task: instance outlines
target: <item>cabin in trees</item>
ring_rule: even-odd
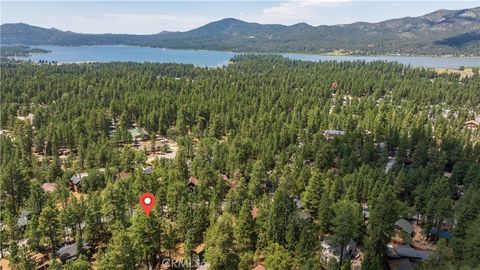
[[[343,135],[347,132],[343,130],[341,130],[329,129],[324,131],[324,136],[325,136],[327,140],[332,140],[336,137],[342,135]]]
[[[41,185],[41,187],[44,192],[48,192],[50,193],[55,191],[56,190],[57,184],[55,183],[45,183]]]
[[[397,220],[394,225],[397,229],[405,231],[409,236],[412,236],[414,233],[414,229],[412,224],[408,221],[402,218],[402,219]]]
[[[142,170],[142,174],[147,175],[151,175],[153,172],[153,167],[149,166],[148,167],[144,167]]]
[[[62,263],[64,263],[68,260],[72,259],[76,259],[78,255],[77,244],[75,243],[71,244],[65,245],[59,249],[56,253],[59,258],[61,259]],[[83,250],[86,250],[90,248],[89,245],[88,245],[84,243],[83,246]]]
[[[88,176],[88,173],[84,172],[83,173],[79,173],[74,175],[70,178],[69,185],[70,183],[70,188],[75,191],[79,191],[81,186],[81,182],[84,178]]]
[[[143,141],[148,138],[148,135],[146,131],[140,128],[136,127],[135,127],[128,130],[131,136],[133,141],[136,142]]]
[[[26,210],[22,210],[17,220],[17,225],[21,230],[25,229],[28,224],[29,218],[31,214],[31,212]]]
[[[199,182],[197,178],[193,176],[190,176],[188,181],[187,186],[194,188],[195,187],[199,185]]]
[[[452,233],[446,230],[443,230],[436,227],[431,227],[433,228],[429,231],[428,238],[431,240],[437,240],[441,238],[445,239],[446,241],[450,241],[453,237]]]
[[[425,250],[419,250],[412,247],[408,245],[397,245],[387,244],[387,259],[390,269],[399,270],[407,270],[414,269],[414,265],[423,260],[427,260],[432,253],[433,252]]]
[[[337,244],[335,244],[332,238],[332,236],[321,237],[322,254],[321,255],[322,260],[329,262],[332,258],[333,259],[337,261],[340,261],[340,256],[341,246]],[[349,258],[354,258],[357,254],[357,244],[352,238],[344,248],[343,252],[344,260],[348,259]]]

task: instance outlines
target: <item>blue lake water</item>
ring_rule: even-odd
[[[53,46],[31,46],[37,48],[49,49],[52,53],[42,54],[33,54],[25,59],[29,59],[36,62],[40,60],[55,61],[62,63],[95,62],[105,62],[118,61],[125,62],[129,61],[138,62],[175,63],[194,64],[192,65],[214,67],[226,65],[231,57],[237,53],[222,51],[192,50],[183,50],[156,48],[133,46],[81,46],[75,47]],[[480,58],[441,57],[413,56],[337,56],[317,55],[293,53],[282,53],[280,54],[292,59],[311,61],[326,61],[330,60],[341,61],[353,61],[357,60],[370,61],[382,60],[385,61],[393,61],[417,67],[432,67],[457,68],[463,65],[467,67],[480,66]]]

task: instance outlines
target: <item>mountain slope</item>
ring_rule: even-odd
[[[54,45],[97,45],[118,44],[176,48],[225,50],[240,51],[279,52],[279,51],[324,53],[340,50],[361,54],[457,54],[480,55],[480,7],[471,9],[457,10],[440,10],[418,17],[407,17],[375,23],[358,22],[350,24],[327,26],[313,26],[303,23],[287,26],[275,24],[266,24],[250,23],[235,19],[229,18],[214,22],[186,32],[164,32],[157,34],[149,35],[107,34],[82,34],[62,31],[55,29],[48,29],[22,24],[5,24],[0,26],[1,44]]]

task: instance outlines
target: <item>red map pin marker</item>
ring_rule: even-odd
[[[155,197],[153,194],[149,193],[145,193],[140,196],[140,203],[146,215],[149,216],[149,215],[155,204]]]

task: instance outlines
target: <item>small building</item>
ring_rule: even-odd
[[[414,229],[412,224],[408,221],[402,218],[395,222],[395,227],[398,229],[405,231],[408,235],[412,236],[414,232]]]
[[[70,178],[70,188],[75,191],[79,191],[81,186],[81,182],[84,178],[88,176],[88,173],[84,172],[83,173],[79,173],[74,175]]]
[[[187,186],[191,187],[195,187],[199,185],[199,182],[197,178],[193,176],[190,176],[188,180]]]
[[[324,136],[325,136],[327,140],[332,140],[336,137],[342,135],[343,135],[347,132],[343,130],[341,130],[329,129],[324,131]]]
[[[436,227],[432,227],[432,228],[429,232],[429,236],[432,237],[438,238],[442,238],[448,241],[450,241],[453,237],[452,233],[448,231],[444,230],[441,230]]]
[[[387,247],[387,258],[407,258],[414,261],[417,260],[426,260],[432,253],[431,251],[423,250],[416,249],[408,245],[396,245],[388,244]]]
[[[17,220],[17,226],[21,229],[25,229],[28,224],[29,218],[31,214],[31,212],[26,210],[22,210]]]
[[[321,259],[325,261],[330,261],[332,258],[339,262],[340,258],[340,252],[341,248],[338,244],[334,244],[331,236],[327,237],[324,237],[321,241],[322,250]],[[343,255],[344,259],[351,258],[355,257],[355,256],[357,252],[357,244],[352,238],[344,248],[343,251]]]
[[[148,134],[143,129],[136,127],[132,128],[127,131],[129,132],[131,136],[133,141],[141,141],[145,140],[148,136]]]
[[[41,185],[42,190],[44,190],[44,192],[50,192],[50,193],[55,191],[57,187],[57,184],[55,183],[45,183]]]
[[[72,259],[76,259],[78,255],[77,245],[78,244],[75,243],[71,244],[65,245],[58,250],[57,251],[56,253],[57,255],[62,261],[64,263],[68,260]],[[90,248],[87,244],[84,243],[83,246],[83,250],[86,250]]]
[[[147,167],[146,167],[142,169],[142,173],[146,175],[151,175],[153,172],[153,167],[149,166]]]

